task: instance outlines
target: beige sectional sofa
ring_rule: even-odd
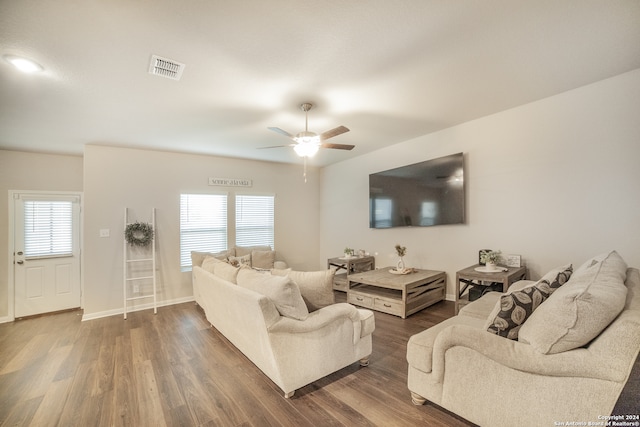
[[[524,281],[512,285],[508,294],[492,292],[465,306],[458,315],[411,337],[407,346],[408,385],[414,404],[422,404],[429,400],[481,426],[505,426],[524,425],[551,426],[566,422],[589,423],[606,422],[628,378],[640,349],[640,271],[635,268],[628,268],[618,253],[612,252],[588,261],[574,271],[569,265],[551,272],[538,282]],[[531,309],[515,314],[517,305]],[[562,284],[568,272],[573,274]]]
[[[375,324],[373,313],[345,303],[334,303],[332,287],[334,271],[298,272],[289,270],[257,271],[248,267],[237,268],[207,256],[198,267],[196,258],[192,273],[195,300],[204,310],[207,320],[248,358],[284,392],[285,397],[291,397],[296,390],[357,361],[366,367],[372,350],[372,334]]]

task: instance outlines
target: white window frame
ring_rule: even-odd
[[[235,195],[235,244],[239,246],[269,246],[275,250],[275,194],[240,193]]]
[[[191,251],[206,252],[219,252],[227,249],[228,245],[229,223],[228,207],[229,201],[228,193],[209,193],[205,194],[183,193],[180,196],[180,266],[182,271],[191,271]],[[185,204],[189,196],[193,198],[192,202],[202,202],[207,198],[211,198],[212,206],[208,206],[204,203],[201,207],[194,206],[193,218],[186,218]],[[207,238],[207,233],[209,237],[219,235],[213,239]],[[220,203],[224,206],[218,207],[214,205]]]

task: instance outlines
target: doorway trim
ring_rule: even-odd
[[[5,320],[8,322],[15,321],[15,276],[14,271],[15,235],[15,202],[17,196],[27,194],[31,196],[41,195],[45,197],[50,196],[68,196],[78,197],[80,209],[79,228],[79,242],[80,294],[80,300],[81,308],[84,309],[84,283],[83,248],[83,212],[83,192],[73,191],[46,191],[24,190],[9,190],[8,193],[8,257],[7,261],[8,263],[8,290],[7,301],[8,307],[6,319],[1,319],[0,321]]]

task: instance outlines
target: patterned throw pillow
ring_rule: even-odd
[[[537,307],[543,302],[557,289],[569,280],[573,272],[572,265],[568,265],[551,271],[536,283],[523,289],[505,294],[501,297],[489,318],[491,320],[486,331],[514,340],[518,339],[518,333],[520,328]]]
[[[252,255],[249,254],[242,256],[230,256],[228,259],[230,264],[235,267],[247,266],[251,267],[251,256]]]

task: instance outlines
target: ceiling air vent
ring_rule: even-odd
[[[152,55],[149,69],[149,73],[151,74],[160,76],[175,80],[180,80],[184,69],[185,65],[170,59],[164,58],[156,55]]]

